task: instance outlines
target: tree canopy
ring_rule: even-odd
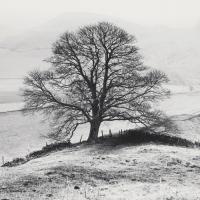
[[[102,22],[97,24],[82,27],[76,32],[66,32],[53,44],[52,51],[52,55],[48,60],[52,65],[48,70],[42,71],[37,70],[30,72],[24,81],[25,87],[23,94],[25,102],[25,108],[30,111],[36,112],[41,111],[48,115],[52,120],[52,132],[48,135],[55,139],[65,139],[72,136],[79,125],[87,123],[90,123],[89,141],[96,141],[98,136],[99,127],[103,121],[127,120],[135,124],[141,124],[145,126],[151,126],[163,119],[163,114],[161,111],[154,109],[153,104],[165,97],[169,92],[162,87],[162,84],[168,81],[166,75],[162,72],[158,70],[152,70],[143,64],[143,60],[136,45],[136,41],[135,37],[124,30],[110,23]]]

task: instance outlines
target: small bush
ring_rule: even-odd
[[[20,165],[25,163],[33,159],[41,157],[47,155],[49,153],[65,149],[66,148],[68,148],[72,146],[73,145],[69,142],[71,141],[65,141],[67,142],[53,143],[45,146],[40,150],[32,152],[29,154],[24,158],[16,158],[9,162],[6,162],[6,163],[1,166],[3,167],[12,167]]]
[[[20,165],[25,163],[26,162],[27,162],[25,158],[14,158],[16,159],[11,160],[13,161],[7,162],[6,163],[1,166],[3,167],[11,167]]]
[[[42,150],[35,151],[26,156],[28,158],[36,158],[46,155],[51,152],[56,151],[62,150],[68,147],[70,147],[73,145],[69,142],[71,141],[67,141],[67,142],[54,143],[47,145],[42,148]]]

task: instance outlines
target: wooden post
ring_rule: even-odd
[[[103,130],[101,131],[102,135],[102,139],[104,137]]]
[[[82,142],[82,138],[83,136],[81,134],[80,143]]]
[[[2,156],[2,165],[6,164],[5,163],[4,156]]]
[[[110,128],[109,131],[109,136],[112,137],[112,133]]]

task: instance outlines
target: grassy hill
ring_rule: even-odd
[[[149,200],[161,199],[166,200],[187,200],[185,199],[195,200],[199,199],[200,193],[199,187],[200,181],[200,162],[199,149],[186,148],[173,146],[150,144],[133,146],[127,145],[112,146],[108,145],[99,145],[79,146],[51,154],[48,156],[33,160],[23,165],[11,168],[0,168],[0,199],[17,199],[24,200],[47,199],[68,200],[85,199],[98,200],[102,199],[107,200],[130,200],[134,199]]]
[[[66,200],[74,200],[79,199],[84,200],[88,199],[95,200],[124,200],[130,200],[134,199],[143,200],[170,200],[198,200],[200,195],[199,184],[200,186],[200,148],[194,148],[163,145],[150,142],[145,144],[123,144],[113,145],[109,143],[93,145],[88,145],[82,144],[56,152],[31,160],[25,164],[10,168],[4,167],[0,169],[0,199],[18,200],[34,200],[39,199]],[[21,112],[1,113],[0,119],[7,119],[7,130],[3,126],[1,134],[6,132],[10,136],[7,135],[2,143],[0,152],[2,152],[2,147],[4,147],[4,153],[10,152],[11,156],[19,157],[21,148],[21,155],[27,154],[25,146],[32,144],[31,150],[35,150],[44,145],[45,141],[38,134],[47,132],[48,126],[43,123],[39,123],[39,114],[32,118],[23,116]],[[200,136],[199,131],[200,125],[200,118],[199,114],[192,115],[186,114],[172,117],[181,129],[181,134],[176,136],[195,141],[200,141]],[[15,133],[10,131],[15,129]]]
[[[30,161],[20,166],[9,168],[5,167],[0,169],[0,199],[19,200],[54,199],[61,200],[74,200],[78,199],[105,200],[130,200],[134,199],[143,200],[154,200],[158,199],[167,200],[195,200],[199,199],[200,193],[199,187],[200,183],[200,152],[199,148],[188,148],[151,143],[138,145],[123,144],[115,146],[109,144],[85,145],[84,144],[71,148],[64,149]],[[0,121],[1,125],[0,134],[0,157],[4,156],[4,160],[8,161],[15,157],[20,157],[40,148],[50,141],[40,136],[48,133],[49,127],[47,122],[41,122],[42,116],[39,114],[32,116],[25,116],[19,111],[0,113]],[[191,141],[200,141],[200,125],[199,100],[200,96],[198,92],[174,94],[171,99],[164,102],[161,106],[172,118],[182,132],[176,136],[187,139]],[[102,129],[106,134],[111,127],[114,132],[121,129],[127,129],[131,128],[130,124],[118,122],[114,124],[103,124]],[[79,141],[81,135],[85,135],[85,140],[87,137],[88,127],[81,127],[78,132],[76,139]]]

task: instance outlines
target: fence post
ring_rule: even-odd
[[[82,142],[82,138],[83,136],[81,134],[80,143]]]
[[[112,133],[110,128],[109,131],[109,136],[112,137]]]
[[[2,156],[2,165],[6,164],[5,163],[4,156]]]
[[[103,130],[101,131],[102,135],[102,139],[104,137]]]

